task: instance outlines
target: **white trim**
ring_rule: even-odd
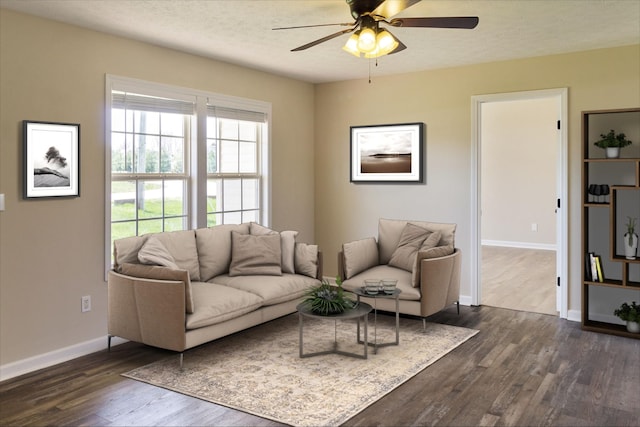
[[[531,249],[546,250],[551,250],[555,251],[558,245],[554,244],[548,244],[525,242],[501,241],[482,239],[481,241],[481,245],[486,246],[508,247],[513,248]]]
[[[561,122],[558,167],[558,197],[561,201],[561,208],[557,210],[560,224],[557,243],[558,259],[556,263],[560,280],[559,299],[559,318],[567,318],[568,312],[568,202],[568,88],[551,89],[484,95],[471,96],[472,128],[471,167],[472,171],[471,194],[471,261],[471,283],[470,281],[472,305],[479,305],[481,300],[481,231],[480,223],[481,201],[481,177],[480,171],[481,161],[480,146],[481,124],[481,107],[483,103],[545,98],[555,97],[559,99],[560,120]]]
[[[98,338],[42,354],[2,365],[0,365],[0,381],[2,381],[31,372],[61,363],[99,351],[107,349],[107,336]],[[111,347],[125,343],[129,341],[116,337],[112,337]]]

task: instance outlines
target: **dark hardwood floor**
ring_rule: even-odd
[[[522,426],[546,425],[561,426],[640,426],[640,340],[582,331],[579,323],[566,321],[553,316],[491,307],[462,307],[458,317],[454,306],[431,317],[430,321],[479,329],[480,333],[348,421],[347,426],[393,426],[416,425],[473,426],[511,425]],[[277,423],[122,377],[121,373],[164,357],[177,357],[173,353],[133,343],[127,343],[113,348],[110,353],[103,351],[0,383],[0,425],[90,425],[97,426],[118,425],[221,425],[234,426],[277,425]]]

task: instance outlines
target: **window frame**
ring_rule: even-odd
[[[210,176],[207,172],[207,105],[230,109],[252,111],[264,114],[264,122],[261,140],[257,142],[257,153],[258,161],[257,168],[259,200],[258,205],[259,215],[258,222],[266,226],[270,226],[271,212],[271,182],[270,173],[271,157],[270,153],[271,129],[271,103],[267,102],[170,85],[106,74],[105,85],[105,227],[105,282],[108,271],[112,269],[111,256],[111,186],[113,181],[112,166],[111,135],[112,91],[122,91],[194,102],[194,115],[191,121],[190,140],[185,143],[185,151],[186,196],[188,200],[187,213],[188,229],[207,228],[207,181]],[[146,177],[164,179],[172,178],[161,174],[140,174]],[[232,174],[224,174],[227,178]],[[133,173],[126,176],[137,175]]]

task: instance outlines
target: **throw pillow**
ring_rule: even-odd
[[[375,238],[371,237],[369,238],[363,239],[343,244],[343,250],[344,270],[345,278],[348,279],[365,270],[378,265],[379,261],[378,256],[378,246]]]
[[[134,277],[160,280],[177,281],[181,281],[185,283],[185,308],[187,313],[193,313],[194,307],[190,278],[188,270],[175,269],[159,266],[127,263],[123,263],[120,267],[120,273]]]
[[[454,252],[454,246],[444,245],[446,246],[424,247],[424,246],[417,252],[414,266],[412,276],[412,283],[413,287],[420,287],[420,279],[421,273],[420,264],[423,259],[437,258],[440,257],[450,255]],[[434,234],[439,233],[441,238],[441,232],[434,232]]]
[[[142,246],[138,253],[138,259],[142,264],[163,266],[178,270],[179,269],[173,257],[164,245],[158,238],[156,235],[151,235]]]
[[[298,234],[298,231],[283,231],[279,233],[281,240],[281,244],[282,258],[281,263],[282,273],[286,273],[295,274],[295,240]],[[255,235],[278,234],[278,232],[254,222],[250,222],[250,234]]]
[[[232,253],[229,271],[229,276],[256,275],[282,275],[281,262],[281,243],[279,234],[253,235],[244,235],[232,230],[231,234],[232,240]]]
[[[295,243],[295,249],[294,253],[295,263],[295,273],[305,275],[313,278],[317,278],[318,272],[318,245],[311,245],[304,243]]]
[[[200,268],[200,281],[206,282],[217,276],[228,273],[231,260],[231,232],[234,231],[244,234],[249,234],[249,223],[242,224],[222,224],[207,228],[201,228],[195,230],[198,259]]]
[[[413,270],[415,259],[415,255],[422,245],[425,240],[433,233],[430,231],[410,223],[407,223],[404,228],[400,237],[400,240],[396,249],[393,253],[388,264],[394,267],[403,269],[410,272]],[[437,239],[435,243],[433,246],[437,245]],[[440,237],[438,234],[438,241]]]

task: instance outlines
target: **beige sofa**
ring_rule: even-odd
[[[338,256],[339,274],[343,280],[343,286],[347,291],[362,287],[365,279],[397,279],[397,286],[401,291],[399,298],[399,312],[424,318],[437,312],[456,302],[459,314],[459,299],[461,264],[461,252],[455,245],[455,236],[456,224],[388,219],[380,219],[378,225],[378,238],[371,237],[343,244]],[[370,298],[363,297],[362,300],[376,306],[379,310],[395,312],[395,300],[378,298],[375,302]]]
[[[309,288],[320,284],[322,275],[322,256],[317,246],[296,242],[297,231],[284,231],[279,233],[255,223],[246,223],[237,225],[224,225],[194,230],[167,232],[122,239],[114,241],[114,269],[108,273],[108,323],[109,347],[113,336],[179,352],[183,351],[198,345],[294,312],[297,305]]]

